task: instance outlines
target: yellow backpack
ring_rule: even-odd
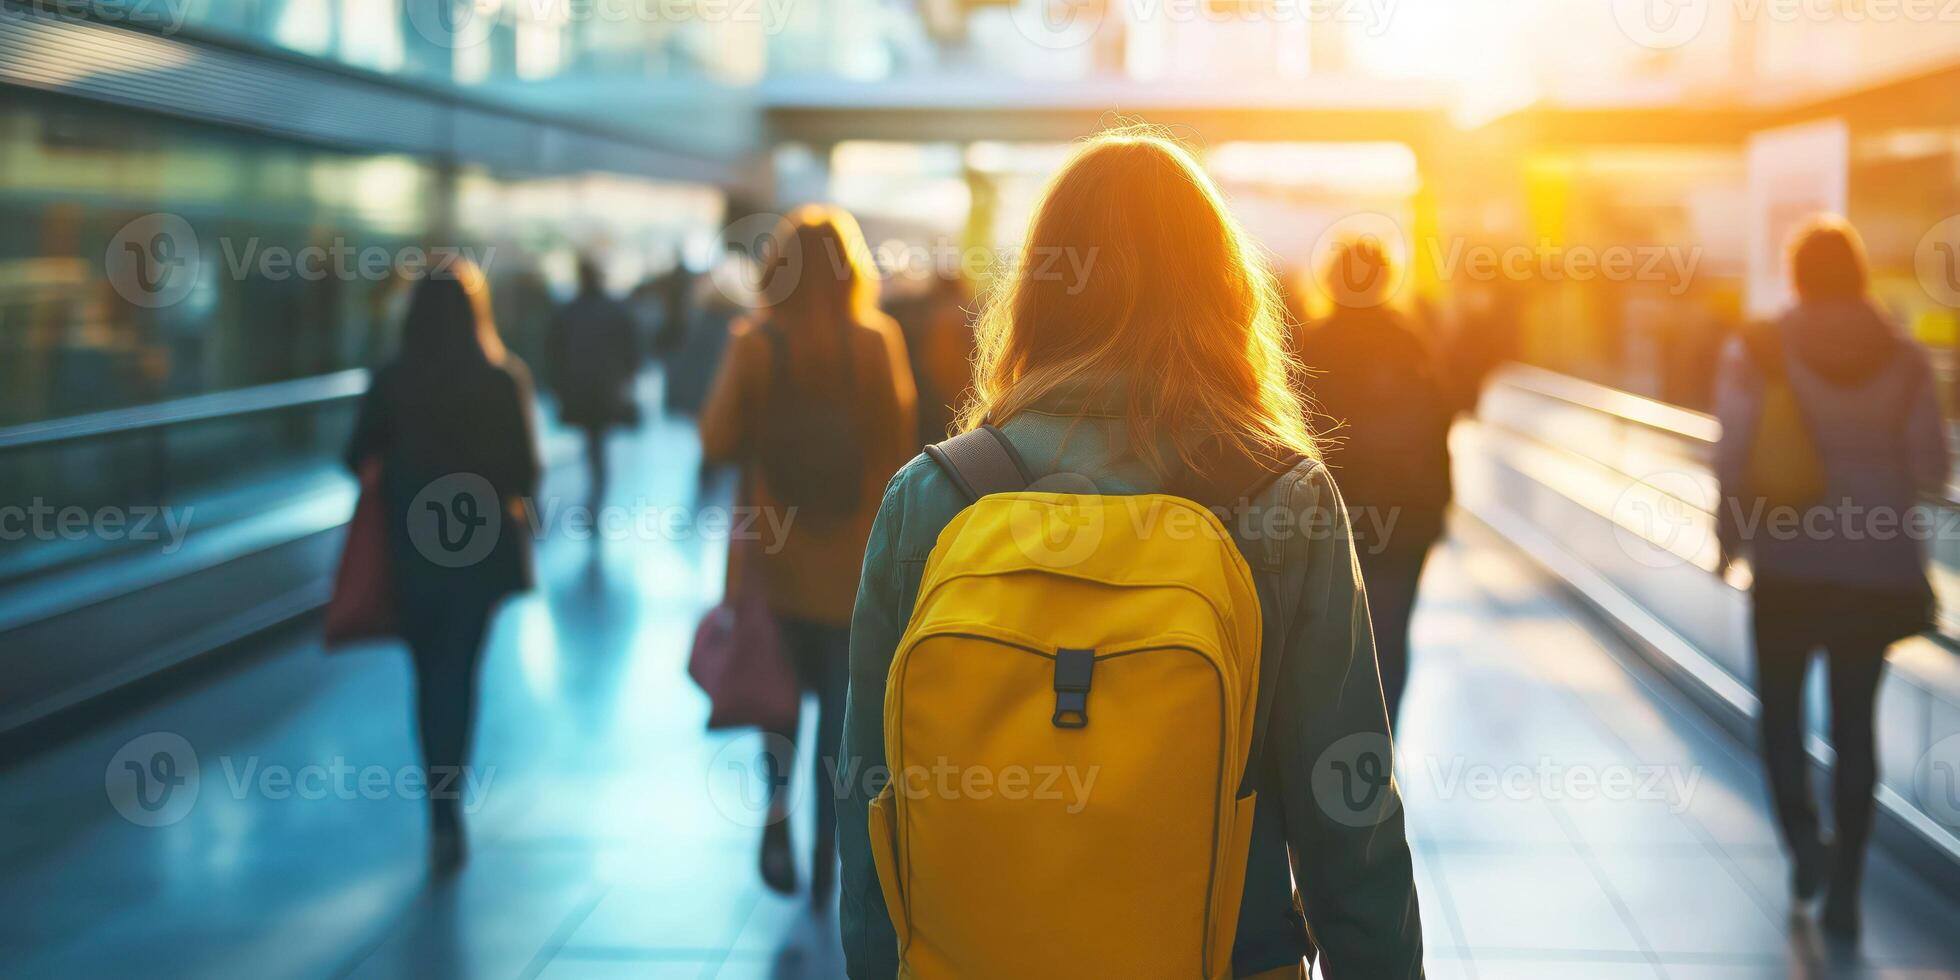
[[[897,933],[902,976],[919,978],[1156,977],[1229,977],[1255,803],[1246,774],[1255,743],[1262,621],[1252,573],[1225,525],[1206,506],[1175,495],[1102,496],[1086,483],[1042,490],[1066,477],[1033,485],[1010,442],[987,426],[927,450],[972,503],[942,531],[926,565],[916,605],[890,667],[883,712],[890,782],[871,804],[871,842],[882,890]]]

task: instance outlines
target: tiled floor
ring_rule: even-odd
[[[754,878],[754,812],[743,776],[755,740],[703,732],[704,705],[681,670],[690,628],[721,577],[717,543],[689,531],[578,541],[558,529],[541,547],[542,593],[515,602],[499,620],[488,661],[477,763],[486,786],[471,819],[474,860],[454,881],[431,882],[422,870],[421,804],[405,794],[305,775],[311,765],[390,774],[412,763],[406,664],[386,648],[325,657],[304,630],[268,641],[266,654],[0,773],[0,975],[36,977],[826,977],[841,973],[832,912],[768,894]],[[1402,776],[1420,878],[1432,977],[1595,978],[1960,977],[1960,912],[1882,857],[1872,867],[1863,952],[1833,952],[1788,916],[1784,874],[1750,758],[1629,668],[1516,558],[1482,532],[1468,527],[1432,563],[1416,631],[1420,662],[1404,708]],[[167,827],[142,827],[118,815],[103,793],[118,748],[149,732],[175,732],[191,744],[200,781],[194,805]],[[616,449],[615,505],[638,509],[691,506],[697,452],[685,428],[656,423]],[[577,472],[555,473],[546,494],[572,504],[583,497]],[[264,779],[270,771],[298,773],[304,796]]]

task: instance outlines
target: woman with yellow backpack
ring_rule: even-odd
[[[889,483],[870,536],[853,620],[843,754],[837,761],[844,945],[852,977],[1299,977],[1316,951],[1330,977],[1421,977],[1422,939],[1378,671],[1346,516],[1289,388],[1281,300],[1250,245],[1189,153],[1153,131],[1126,128],[1086,142],[1048,187],[1016,267],[980,315],[975,390],[953,437],[914,459]]]

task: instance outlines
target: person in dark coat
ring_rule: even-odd
[[[1395,720],[1409,670],[1409,627],[1421,572],[1432,545],[1441,537],[1452,488],[1447,439],[1452,413],[1449,384],[1429,344],[1388,303],[1392,270],[1378,244],[1363,240],[1337,249],[1323,280],[1335,307],[1331,316],[1304,331],[1299,349],[1308,401],[1321,424],[1313,426],[1325,439],[1325,460],[1341,486],[1350,514],[1373,627],[1384,698],[1390,720]]]
[[[530,377],[521,361],[505,352],[491,315],[487,283],[475,265],[461,264],[419,281],[412,296],[397,357],[378,371],[362,403],[345,461],[357,471],[367,459],[380,458],[390,531],[398,627],[411,652],[416,682],[418,733],[431,804],[431,860],[440,869],[453,869],[465,859],[461,806],[475,710],[479,660],[491,616],[503,597],[533,586],[526,501],[537,493],[540,468]]]
[[[578,295],[553,316],[548,333],[549,380],[558,400],[560,421],[584,432],[589,475],[588,496],[595,507],[602,502],[607,478],[605,439],[610,429],[633,422],[638,417],[631,389],[640,361],[636,323],[627,307],[605,295],[600,269],[586,257],[577,263]]]
[[[1714,464],[1723,496],[1717,524],[1725,563],[1733,556],[1749,557],[1761,749],[1783,842],[1793,861],[1792,892],[1802,902],[1828,887],[1821,924],[1833,936],[1855,940],[1861,928],[1859,893],[1878,771],[1874,714],[1889,644],[1933,626],[1934,605],[1923,535],[1877,528],[1907,529],[1920,495],[1943,490],[1951,463],[1933,374],[1927,354],[1898,330],[1869,300],[1867,264],[1857,232],[1838,218],[1824,217],[1798,231],[1789,260],[1797,304],[1771,326],[1750,329],[1727,346],[1720,369],[1716,406],[1722,429]],[[1752,464],[1774,384],[1795,398],[1822,488],[1809,505],[1771,501]],[[1811,792],[1809,755],[1804,746],[1804,690],[1811,654],[1819,648],[1827,655],[1836,840],[1824,836]],[[1765,454],[1785,473],[1805,464],[1777,457],[1775,432]]]

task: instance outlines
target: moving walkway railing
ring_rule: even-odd
[[[1722,427],[1713,416],[1533,366],[1515,364],[1505,367],[1500,386],[1487,393],[1479,421],[1535,443],[1540,448],[1610,470],[1627,486],[1663,499],[1686,512],[1694,512],[1712,528],[1720,498],[1711,462]],[[1960,652],[1960,496],[1954,482],[1940,492],[1921,495],[1921,504],[1938,512],[1927,545],[1936,593],[1941,597],[1939,641]],[[1580,413],[1506,411],[1502,401],[1513,391],[1585,410]],[[1713,547],[1699,547],[1680,557],[1715,572]],[[1632,534],[1646,534],[1649,529],[1631,525],[1609,503],[1601,513]],[[1701,543],[1712,546],[1712,529]],[[1654,541],[1665,549],[1678,542]],[[1625,503],[1625,493],[1614,502]]]
[[[169,546],[165,510],[195,511],[185,523],[196,532],[277,506],[281,497],[328,477],[350,432],[357,400],[368,387],[368,371],[355,370],[0,428],[0,583],[0,587],[72,564],[130,550]]]

